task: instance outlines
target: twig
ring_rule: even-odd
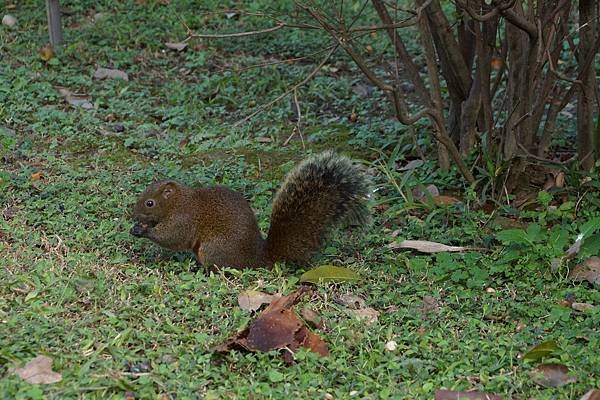
[[[261,30],[241,32],[226,34],[200,34],[190,33],[188,37],[184,41],[184,42],[189,40],[193,38],[214,39],[223,38],[229,38],[250,36],[268,33],[276,31],[288,26],[286,25],[288,24],[280,23],[273,27],[268,28]]]
[[[270,62],[266,62],[252,65],[240,68],[235,70],[237,72],[242,72],[250,69],[281,64],[299,61],[310,58],[330,50],[336,45],[334,44],[332,45],[305,56],[292,58]]]
[[[296,126],[293,130],[292,133],[286,140],[283,144],[283,146],[287,146],[289,142],[297,132],[299,135],[301,139],[302,144],[302,148],[305,149],[305,144],[302,133],[301,126],[301,120],[302,116],[300,107],[297,95],[297,90],[294,90],[293,95],[294,104],[296,109],[296,118],[297,116]]]
[[[286,97],[305,84],[309,81],[318,73],[333,54],[337,50],[339,46],[337,43],[331,50],[324,58],[319,64],[318,66],[313,69],[309,75],[282,94],[273,100],[261,106],[253,113],[234,124],[233,127],[237,127],[246,122],[257,115]]]

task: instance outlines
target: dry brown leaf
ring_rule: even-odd
[[[413,197],[417,200],[421,200],[425,199],[428,195],[432,197],[439,196],[440,194],[439,190],[435,185],[431,184],[429,185],[423,189],[422,186],[416,187],[416,188],[412,190]]]
[[[580,282],[586,280],[593,284],[600,285],[600,257],[592,257],[582,263],[575,266],[573,270],[570,271],[569,276],[572,280]]]
[[[546,387],[556,387],[563,386],[570,383],[576,382],[576,378],[569,375],[569,371],[566,366],[559,364],[541,364],[530,372],[531,379],[537,384]]]
[[[307,306],[302,309],[301,314],[302,318],[313,328],[318,329],[324,329],[325,325],[322,317],[315,311]]]
[[[94,73],[93,78],[98,80],[109,79],[120,79],[128,82],[128,74],[125,72],[117,69],[113,69],[98,67]]]
[[[438,196],[434,196],[433,195],[432,200],[435,205],[451,205],[461,203],[461,202],[458,198],[451,196],[444,195],[440,195]]]
[[[310,292],[310,288],[304,286],[289,295],[274,299],[268,307],[244,330],[235,335],[223,344],[215,347],[213,351],[224,353],[235,349],[253,352],[265,352],[276,350],[285,349],[283,353],[284,360],[289,364],[293,363],[293,353],[301,346],[324,356],[328,355],[327,345],[320,337],[309,330],[296,315],[292,308],[306,292]]]
[[[279,295],[272,295],[257,291],[253,290],[248,290],[241,292],[238,296],[238,303],[240,307],[244,310],[249,311],[255,311],[259,309],[263,304],[269,304],[277,298],[282,297]]]
[[[395,351],[397,348],[397,342],[396,342],[392,340],[385,343],[384,349],[389,352]]]
[[[32,174],[31,173],[30,179],[33,181],[37,181],[41,180],[44,176],[44,173],[41,171],[39,171]]]
[[[45,356],[37,356],[26,364],[23,368],[18,368],[14,370],[14,373],[29,383],[34,384],[52,384],[61,381],[62,377],[61,374],[52,371],[52,359]]]
[[[420,159],[416,159],[409,161],[407,164],[399,168],[398,171],[403,171],[412,170],[421,167],[424,163],[424,161]]]
[[[584,303],[574,302],[571,304],[571,308],[574,310],[581,312],[583,312],[589,309],[593,309],[594,307],[594,305],[588,303]]]
[[[473,250],[467,247],[457,246],[450,246],[443,244],[435,242],[419,240],[405,240],[399,243],[395,242],[388,245],[389,248],[394,249],[411,249],[416,250],[420,252],[426,253],[449,252],[459,252]]]
[[[38,52],[40,56],[41,59],[46,62],[53,58],[55,55],[53,48],[51,45],[47,44],[39,49]]]
[[[165,45],[168,48],[172,50],[175,50],[179,52],[183,51],[188,45],[187,43],[183,42],[177,42],[179,43],[171,42],[166,42]]]
[[[2,215],[4,219],[8,221],[9,220],[13,219],[18,213],[19,212],[19,208],[14,206],[10,207],[8,207],[3,210]]]
[[[422,315],[426,315],[432,313],[437,313],[439,312],[440,306],[438,300],[431,296],[427,295],[423,297],[423,301],[420,307],[420,311]]]
[[[87,95],[79,94],[74,93],[67,89],[63,87],[56,87],[59,92],[70,105],[74,107],[80,107],[86,109],[92,109],[93,105],[90,101],[91,97]]]
[[[436,390],[434,399],[437,400],[498,400],[502,400],[502,397],[498,395],[476,391],[462,392],[458,391],[446,390]]]
[[[350,309],[349,312],[353,314],[359,321],[364,321],[366,325],[372,324],[378,321],[379,311],[376,310],[370,307],[358,309]]]
[[[600,400],[600,390],[596,389],[592,389],[582,396],[580,400]]]
[[[15,17],[11,15],[7,14],[3,16],[2,21],[2,25],[4,25],[10,27],[14,27],[17,23],[17,21]]]
[[[336,302],[352,309],[359,309],[365,307],[366,303],[365,300],[358,296],[350,293],[346,293],[341,295],[335,299],[335,303]]]

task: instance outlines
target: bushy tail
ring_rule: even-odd
[[[368,180],[348,158],[336,155],[333,151],[326,151],[302,162],[289,173],[275,197],[273,204],[270,229],[266,241],[266,256],[271,262],[286,261],[297,263],[307,262],[313,253],[323,244],[330,229],[336,225],[343,222],[353,225],[363,225],[369,222],[370,214],[367,205],[369,194]]]

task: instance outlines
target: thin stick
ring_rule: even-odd
[[[244,37],[268,33],[276,31],[281,29],[287,26],[287,25],[283,23],[279,23],[278,25],[265,29],[261,30],[241,32],[226,34],[198,34],[190,33],[188,37],[183,41],[187,41],[193,38],[213,39],[224,38]]]
[[[301,81],[296,84],[285,92],[273,100],[259,107],[256,111],[252,113],[248,116],[234,124],[233,127],[237,127],[251,119],[257,115],[286,97],[305,84],[309,81],[318,73],[333,54],[338,48],[340,44],[336,44],[329,53],[328,53],[317,67],[313,69],[309,75]]]

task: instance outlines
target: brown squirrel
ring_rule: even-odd
[[[201,264],[212,266],[242,268],[271,267],[275,261],[284,261],[294,263],[305,263],[323,243],[330,229],[341,222],[363,226],[370,218],[367,202],[369,195],[367,178],[349,160],[330,151],[326,151],[303,161],[288,174],[274,198],[269,232],[265,240],[260,233],[253,211],[242,195],[225,187],[214,187],[194,189],[172,180],[159,181],[149,186],[139,197],[134,208],[133,217],[136,222],[130,233],[137,237],[145,237],[166,248],[178,251],[192,250]]]

